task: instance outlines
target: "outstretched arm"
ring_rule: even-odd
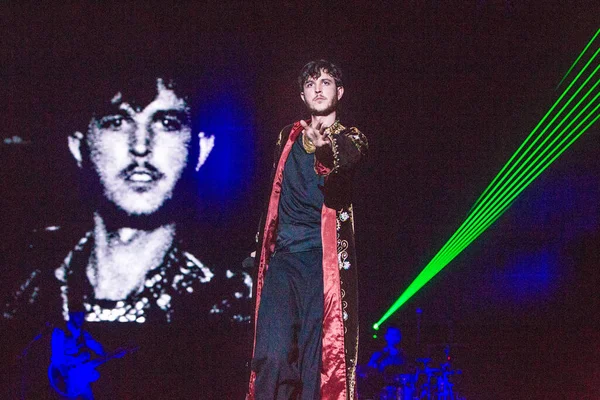
[[[365,136],[356,128],[349,128],[338,134],[328,135],[329,145],[317,147],[315,154],[316,158],[316,163],[315,167],[318,174],[328,175],[351,173],[356,167],[366,156],[368,152],[368,142]]]
[[[325,202],[328,207],[337,209],[349,205],[351,196],[353,175],[357,168],[366,158],[368,151],[368,143],[366,138],[357,128],[348,128],[337,134],[330,135],[331,146],[324,146],[316,149],[315,156],[315,173],[326,176],[324,189]]]

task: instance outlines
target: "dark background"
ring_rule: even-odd
[[[90,100],[93,87],[132,70],[147,78],[165,67],[195,81],[197,99],[203,106],[197,125],[217,136],[216,147],[198,181],[198,204],[184,215],[199,237],[211,236],[206,255],[220,264],[238,265],[251,249],[271,165],[274,140],[281,127],[304,116],[295,81],[298,70],[310,59],[327,58],[339,64],[345,73],[346,93],[342,102],[342,123],[359,127],[370,140],[370,159],[356,177],[355,208],[360,275],[361,361],[382,343],[372,338],[372,326],[462,222],[474,201],[559,95],[554,88],[597,29],[600,8],[596,2],[484,1],[405,1],[399,5],[351,2],[341,7],[327,4],[297,5],[293,2],[253,5],[245,2],[205,3],[46,3],[37,5],[6,2],[0,5],[3,96],[0,197],[2,284],[14,285],[19,251],[32,228],[78,221],[85,213],[79,195],[76,169],[67,152],[66,139]],[[598,256],[600,235],[598,132],[596,125],[525,191],[505,215],[396,313],[391,320],[404,328],[404,346],[412,357],[441,356],[441,345],[452,342],[455,367],[462,369],[461,392],[469,399],[548,399],[599,398]],[[416,309],[421,307],[421,349],[416,346]]]

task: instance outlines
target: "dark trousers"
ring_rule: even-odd
[[[258,315],[255,352],[252,367],[256,373],[255,396],[256,400],[281,400],[298,399],[307,400],[320,399],[320,378],[322,350],[323,291],[322,249],[293,253],[277,252],[271,257],[262,290]]]

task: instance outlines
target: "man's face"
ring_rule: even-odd
[[[312,115],[319,116],[325,116],[330,114],[336,110],[338,101],[343,96],[343,87],[336,87],[334,78],[326,72],[322,70],[318,78],[309,77],[304,84],[301,97]]]
[[[162,80],[158,78],[156,97],[146,106],[135,107],[123,99],[123,94],[119,93],[112,99],[110,111],[104,113],[93,118],[89,125],[87,134],[85,138],[92,168],[98,176],[105,196],[108,200],[130,215],[148,215],[157,211],[173,194],[174,189],[186,166],[192,135],[189,112],[185,101],[177,96],[174,91],[165,87]]]

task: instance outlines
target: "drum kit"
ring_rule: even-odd
[[[370,400],[465,400],[458,392],[457,383],[460,379],[461,371],[451,367],[450,363],[445,363],[437,367],[431,367],[431,359],[417,359],[417,366],[404,366],[400,368],[391,368],[381,373],[376,370],[367,371],[359,367],[359,385],[358,391],[359,399]]]
[[[357,365],[357,392],[359,400],[465,400],[465,397],[459,394],[460,382],[462,375],[461,370],[452,368],[451,360],[455,359],[451,356],[451,347],[460,345],[452,342],[453,333],[451,321],[448,321],[448,334],[446,343],[428,344],[425,354],[439,354],[438,350],[443,349],[443,359],[436,368],[431,358],[417,358],[414,363],[409,361],[405,356],[403,350],[399,348],[401,337],[400,329],[396,326],[389,326],[385,338],[388,351],[376,352],[367,365]],[[420,308],[416,308],[416,346],[417,352],[422,354],[421,337],[421,318],[424,311]],[[396,331],[396,335],[387,336],[390,328]],[[396,351],[390,351],[389,346],[394,347]],[[389,355],[396,352],[396,356]]]

